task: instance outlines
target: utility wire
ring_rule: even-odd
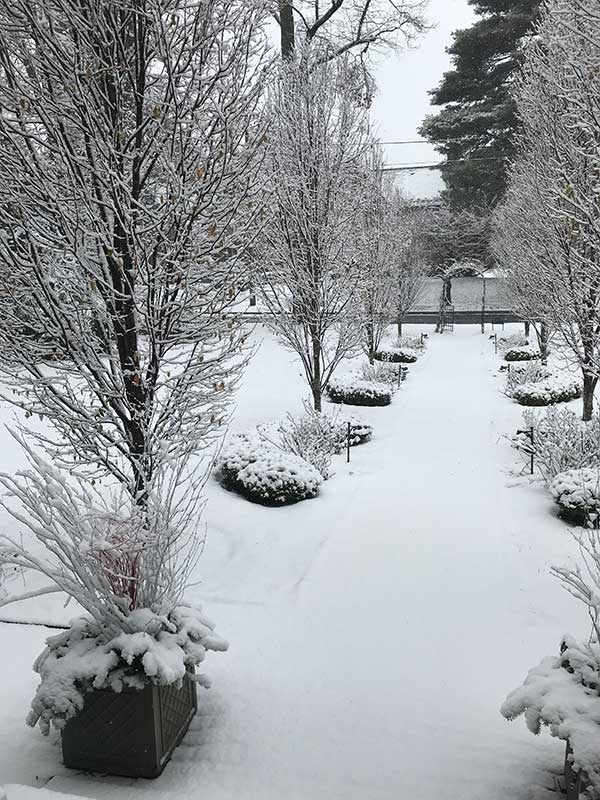
[[[385,165],[382,171],[401,171],[408,170],[437,169],[448,164],[461,163],[483,162],[505,160],[508,156],[491,156],[493,157],[470,158],[449,159],[444,161],[429,164],[421,162],[398,164],[400,165]]]

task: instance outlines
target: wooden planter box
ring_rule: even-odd
[[[567,741],[564,771],[566,790],[566,800],[578,800],[582,797],[587,785],[584,773],[574,771],[569,756],[573,753],[569,743]]]
[[[162,687],[149,685],[142,690],[125,689],[120,694],[107,690],[94,690],[86,695],[83,709],[67,723],[61,734],[64,766],[75,769],[131,777],[155,778],[159,776],[186,732],[197,709],[196,684],[186,675],[181,689],[171,686]]]

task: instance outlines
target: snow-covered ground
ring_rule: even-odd
[[[414,367],[390,407],[364,410],[375,431],[372,442],[354,449],[349,466],[339,456],[334,477],[323,486],[320,497],[280,510],[253,505],[209,482],[206,517],[208,536],[195,594],[231,645],[229,653],[211,655],[205,664],[214,688],[200,692],[200,713],[160,779],[150,782],[76,774],[62,767],[58,736],[45,737],[24,725],[24,717],[37,680],[30,667],[50,630],[38,626],[0,625],[0,783],[32,785],[103,800],[124,800],[143,796],[221,800],[522,800],[531,784],[548,782],[548,770],[561,768],[562,746],[547,736],[535,740],[521,721],[509,725],[499,714],[500,703],[542,656],[555,653],[562,633],[587,636],[586,616],[547,573],[551,563],[562,563],[573,548],[566,527],[554,516],[551,498],[543,486],[510,475],[516,456],[502,436],[518,428],[522,409],[501,394],[493,343],[474,326],[456,327],[454,334],[430,335],[428,351]],[[304,387],[294,358],[266,336],[245,377],[232,427],[239,431],[300,408]],[[73,615],[49,599],[41,608],[0,609],[0,615],[60,622]],[[0,469],[14,469],[10,448],[0,452]]]

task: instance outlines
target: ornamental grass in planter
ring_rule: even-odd
[[[209,688],[208,677],[195,671],[209,651],[226,651],[228,644],[214,632],[214,626],[199,609],[179,599],[199,552],[200,539],[166,527],[161,512],[156,518],[140,513],[129,520],[107,512],[103,519],[80,512],[77,529],[81,537],[70,542],[55,531],[54,545],[62,548],[64,564],[56,566],[55,579],[88,611],[73,621],[68,629],[47,639],[45,648],[33,666],[40,679],[26,722],[47,735],[52,725],[61,732],[64,762],[67,767],[127,776],[153,778],[160,774],[188,727],[197,707],[196,684]],[[26,564],[25,554],[16,548],[10,557],[14,563]],[[62,505],[73,498],[71,486],[63,485]],[[56,496],[61,490],[58,484],[50,484]],[[57,513],[51,524],[61,526]]]

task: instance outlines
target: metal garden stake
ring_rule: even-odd
[[[351,462],[350,461],[350,450],[351,428],[351,424],[349,421],[347,424],[347,463]]]

